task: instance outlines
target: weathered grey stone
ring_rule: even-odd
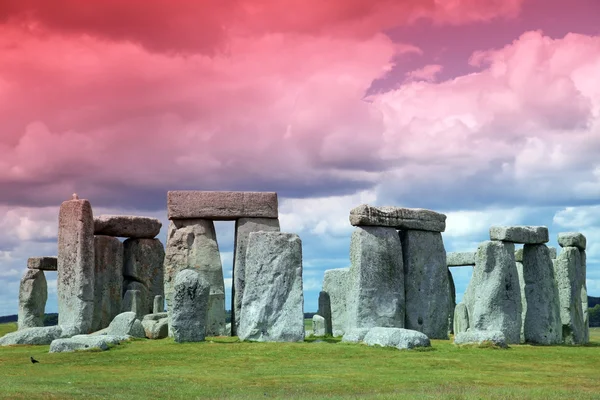
[[[352,328],[347,330],[343,336],[341,341],[345,343],[357,343],[362,342],[365,336],[371,328]]]
[[[162,312],[158,313],[148,314],[143,317],[142,322],[145,321],[157,321],[161,319],[168,318],[168,313],[166,312]]]
[[[95,258],[94,283],[94,307],[91,331],[96,331],[107,327],[117,314],[121,313],[122,301],[121,297],[123,280],[122,276],[123,268],[123,243],[114,237],[108,236],[95,236],[94,242],[95,246],[94,254]]]
[[[55,339],[62,337],[64,337],[62,328],[59,326],[48,326],[44,327],[38,327],[28,328],[9,333],[1,337],[0,338],[0,346],[19,345],[48,345]]]
[[[94,218],[94,230],[96,235],[102,235],[118,237],[135,238],[147,238],[151,239],[159,234],[162,224],[159,220],[155,218],[136,216],[114,215],[101,215],[98,217]]]
[[[498,347],[507,348],[507,341],[503,332],[501,331],[486,331],[468,330],[470,331],[458,333],[455,337],[454,344],[459,345],[470,345],[475,344],[480,345],[489,342]]]
[[[350,251],[351,265],[349,275],[349,291],[347,299],[347,329],[358,328],[387,327],[404,327],[405,313],[404,273],[401,240],[395,228],[385,227],[366,226],[355,228],[351,238]]]
[[[164,267],[164,293],[168,309],[171,309],[174,280],[178,272],[187,269],[191,269],[199,273],[202,279],[210,285],[210,295],[208,307],[208,317],[206,331],[206,336],[218,336],[223,334],[225,327],[225,297],[222,265],[213,221],[201,219],[181,220],[170,221]]]
[[[583,318],[583,330],[584,344],[589,342],[589,313],[587,290],[586,279],[587,261],[586,254],[585,250],[580,250],[581,266],[579,270],[578,278],[581,291],[581,295]]]
[[[586,238],[583,234],[576,232],[563,232],[558,234],[558,244],[562,247],[576,247],[581,250],[586,250]]]
[[[421,230],[437,232],[443,232],[445,228],[446,215],[425,209],[416,209],[396,207],[377,207],[364,204],[354,208],[350,212],[350,223],[354,226],[371,226],[392,227],[397,229],[410,230]]]
[[[400,232],[404,269],[405,307],[405,328],[422,332],[429,338],[438,339],[448,339],[448,311],[450,307],[448,272],[445,250],[441,233],[424,231],[411,230]]]
[[[134,312],[128,311],[130,312],[124,312],[117,315],[110,324],[106,333],[107,335],[120,336],[128,335],[129,336],[143,338],[145,337],[145,332],[140,320]]]
[[[463,301],[456,305],[454,313],[453,330],[455,335],[462,332],[466,332],[469,328],[469,318],[467,308]]]
[[[543,244],[549,241],[549,237],[548,228],[544,226],[511,226],[507,227],[499,226],[494,226],[490,228],[490,239],[495,240],[515,243],[528,244]]]
[[[36,269],[48,271],[57,271],[57,257],[51,257],[45,256],[43,257],[32,257],[28,259],[27,267],[30,269]]]
[[[147,313],[146,308],[143,304],[144,303],[142,299],[143,297],[142,292],[139,290],[128,289],[125,293],[124,297],[122,301],[122,312],[134,312],[138,319],[142,319]]]
[[[157,295],[154,297],[153,306],[153,313],[155,314],[159,313],[163,313],[165,309],[164,308],[164,299],[162,295]]]
[[[232,323],[227,323],[226,326],[224,334],[226,336],[232,336]]]
[[[141,322],[144,329],[146,338],[151,339],[160,339],[168,337],[168,317],[167,313],[160,313],[158,314],[149,314],[145,316]]]
[[[199,219],[222,220],[234,220],[240,218],[278,218],[278,207],[277,192],[239,192],[217,191],[169,191],[167,203],[169,219]]]
[[[321,291],[319,294],[318,305],[318,309],[317,314],[324,318],[324,323],[325,335],[333,335],[331,316],[331,310],[330,297],[327,292]]]
[[[477,251],[475,268],[463,300],[467,307],[469,322],[469,329],[475,330],[494,331],[498,330],[503,332],[508,343],[520,343],[520,334],[522,322],[521,313],[521,297],[520,288],[514,253],[514,243],[499,241],[487,241],[480,244]]]
[[[526,343],[547,344],[557,344],[562,342],[562,332],[559,295],[554,273],[553,265],[549,250],[545,245],[526,245],[524,246],[523,261],[523,271],[525,286],[525,296],[527,306],[524,325],[524,338]]]
[[[240,340],[284,342],[304,341],[303,287],[302,282],[302,243],[297,234],[261,231],[249,233],[246,258],[246,283],[243,296],[240,323],[238,334]]]
[[[449,300],[448,307],[449,305],[448,316],[448,334],[454,334],[454,328],[453,324],[454,318],[454,313],[456,305],[456,291],[454,282],[452,274],[448,268],[448,280],[449,286],[448,290]]]
[[[349,278],[350,268],[341,268],[324,271],[323,290],[329,295],[330,301],[332,326],[333,336],[343,336],[346,330],[347,318],[347,298],[349,290]]]
[[[237,330],[239,326],[241,307],[245,283],[245,276],[246,256],[248,239],[251,232],[266,231],[280,232],[279,220],[270,218],[241,218],[236,221],[235,226],[234,255],[232,277],[232,300],[231,309],[232,331],[233,336],[237,335]]]
[[[364,343],[370,346],[378,345],[384,347],[395,347],[399,349],[410,349],[418,347],[429,347],[431,346],[429,338],[423,333],[418,331],[400,328],[378,327],[374,327],[368,331],[363,340]]]
[[[37,269],[27,269],[20,282],[19,293],[18,326],[19,330],[27,328],[38,327],[44,326],[44,321],[45,307],[47,299],[47,282],[43,270]]]
[[[99,336],[91,335],[76,335],[76,336],[69,338],[53,340],[50,345],[49,353],[68,352],[91,350],[98,350],[105,351],[109,349],[110,345],[114,344],[118,344],[122,341],[127,340],[127,337],[121,336],[115,336],[103,335]]]
[[[475,266],[475,252],[448,252],[446,256],[447,262],[447,267],[468,266]]]
[[[515,254],[515,261],[519,263],[522,263],[523,261],[523,248],[520,248],[516,250],[514,254]]]
[[[157,239],[127,239],[124,243],[124,260],[123,275],[126,280],[141,282],[147,290],[143,293],[146,297],[143,304],[146,308],[143,313],[149,313],[153,311],[152,309],[155,296],[160,295],[164,295],[164,270],[165,252],[163,244]]]
[[[317,314],[315,314],[312,319],[313,331],[313,335],[318,337],[325,336],[326,334],[326,325],[325,318]]]
[[[520,262],[517,258],[516,264],[519,281],[521,296],[522,311],[521,312],[521,325],[520,342],[523,343],[525,342],[524,326],[525,326],[525,319],[527,311],[527,301],[525,293],[525,283],[523,271],[523,265],[522,261],[523,257],[523,252],[521,248],[520,251],[516,251],[515,256],[520,252]]]
[[[562,336],[565,344],[583,344],[585,340],[584,316],[582,306],[581,291],[581,283],[580,278],[582,261],[579,249],[575,247],[564,247],[554,263],[555,275],[557,283],[560,302],[560,311],[562,326]]]
[[[57,281],[58,307],[58,324],[64,327],[68,326],[77,333],[90,333],[92,326],[94,299],[94,271],[95,265],[94,248],[94,223],[91,205],[88,200],[77,200],[64,201],[61,205],[59,215],[58,240]]]
[[[556,247],[550,247],[550,246],[548,247],[551,259],[556,259],[557,255],[557,251]]]
[[[177,273],[174,282],[174,290],[172,300],[172,306],[168,308],[170,326],[175,342],[196,342],[205,340],[210,290],[210,285],[194,270],[186,269]]]

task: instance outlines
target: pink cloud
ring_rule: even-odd
[[[411,71],[406,73],[407,80],[410,81],[424,80],[425,81],[432,82],[436,80],[436,76],[443,70],[443,66],[438,64],[430,64],[416,70]]]

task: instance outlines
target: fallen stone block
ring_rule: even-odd
[[[277,192],[240,192],[218,191],[169,191],[167,197],[168,218],[171,220],[176,219],[198,219],[221,220],[235,220],[241,218],[278,218],[278,207]]]
[[[146,338],[151,339],[160,339],[168,337],[168,313],[159,313],[155,314],[149,314],[145,316],[141,322],[144,329]]]
[[[450,252],[446,254],[447,265],[448,267],[467,266],[475,266],[475,252]]]
[[[494,226],[490,228],[490,238],[491,240],[525,244],[543,244],[549,242],[549,237],[548,228],[544,226],[511,226],[507,227],[499,226]]]
[[[19,345],[48,345],[55,339],[64,337],[62,328],[59,326],[48,326],[46,327],[38,327],[28,328],[9,333],[1,337],[0,338],[0,346]]]
[[[384,347],[395,347],[399,349],[410,349],[418,347],[429,347],[431,346],[429,338],[423,333],[418,331],[400,328],[374,327],[368,331],[363,340],[364,343],[370,346],[378,345]]]
[[[57,271],[57,264],[58,260],[57,257],[51,257],[45,256],[43,257],[32,257],[28,259],[27,266],[30,269],[34,269],[48,271]]]
[[[558,234],[558,244],[562,247],[575,247],[581,250],[586,250],[586,238],[583,234],[576,232],[563,232]]]
[[[354,208],[350,212],[350,223],[354,226],[370,226],[391,227],[402,230],[420,230],[438,232],[444,232],[446,215],[429,210],[395,207],[377,207],[364,204]]]
[[[194,270],[187,269],[178,273],[175,278],[172,308],[168,310],[170,326],[175,341],[180,343],[183,342],[195,342],[204,341],[206,335],[209,298],[210,288],[209,284]]]
[[[135,216],[115,215],[100,215],[94,219],[94,233],[97,235],[103,235],[116,237],[135,238],[147,238],[151,239],[155,237],[159,234],[162,224],[159,220],[155,218]]]
[[[454,341],[454,344],[459,345],[481,345],[485,343],[490,343],[496,346],[503,348],[507,348],[507,342],[504,334],[500,331],[485,331],[469,330],[469,331],[456,334]]]
[[[129,338],[125,336],[118,336],[104,335],[100,336],[82,335],[77,335],[70,338],[58,339],[53,340],[50,345],[49,353],[69,352],[91,350],[98,350],[105,351],[109,349],[111,345],[119,344],[123,341]]]
[[[145,338],[145,332],[140,320],[139,320],[134,312],[123,312],[115,317],[110,324],[106,333],[107,335],[118,336],[129,336],[141,338]]]
[[[365,336],[371,328],[352,328],[348,330],[347,330],[345,334],[343,336],[341,342],[348,343],[357,343],[362,342]]]
[[[18,330],[28,328],[44,326],[44,317],[47,298],[47,282],[43,270],[37,269],[27,269],[20,282],[19,291]]]

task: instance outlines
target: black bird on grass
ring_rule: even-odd
[[[30,357],[30,359],[33,364],[38,363],[40,362],[32,357]]]

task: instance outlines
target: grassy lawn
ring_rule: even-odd
[[[514,346],[506,350],[487,348],[457,348],[448,341],[434,340],[430,351],[407,351],[337,343],[331,340],[300,343],[240,343],[234,338],[217,338],[201,343],[176,344],[170,339],[154,341],[138,340],[119,345],[106,352],[48,353],[49,346],[17,346],[0,348],[0,398],[21,399],[128,399],[285,398],[336,399],[361,398],[476,399],[549,398],[591,399],[600,397],[600,329],[591,329],[592,343],[587,346],[568,347]],[[29,362],[29,356],[33,356],[41,362],[34,365]],[[0,333],[11,329],[0,325]]]

